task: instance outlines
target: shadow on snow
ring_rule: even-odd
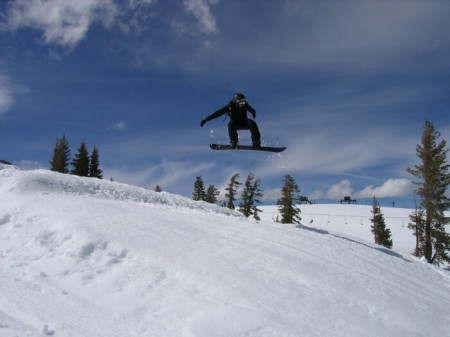
[[[388,248],[380,246],[376,247],[372,246],[360,241],[336,234],[330,233],[329,231],[307,226],[301,224],[297,224],[296,228],[307,230],[313,232],[324,235],[328,235],[341,239],[367,247],[381,252],[394,257],[399,258],[406,262],[411,263],[411,261],[407,259],[402,255]]]

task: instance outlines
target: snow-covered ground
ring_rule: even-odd
[[[335,204],[308,204],[304,205],[298,205],[301,211],[300,217],[303,228],[308,229],[318,229],[326,231],[340,233],[344,233],[347,238],[353,237],[370,242],[374,242],[374,237],[370,227],[372,224],[370,220],[373,218],[372,210],[372,206],[361,205]],[[409,209],[386,207],[381,207],[381,211],[384,217],[386,225],[391,231],[393,242],[393,249],[406,255],[414,251],[415,246],[415,238],[412,231],[407,228],[410,221],[409,216],[414,210]],[[278,216],[278,206],[262,206],[263,213],[260,214],[262,220],[269,221],[276,221]]]
[[[118,336],[123,337],[168,336],[172,337],[341,336],[351,337],[372,336],[447,336],[450,330],[450,279],[448,271],[431,266],[410,256],[409,252],[414,248],[414,239],[407,227],[409,210],[381,208],[393,233],[394,250],[374,245],[370,229],[370,207],[347,205],[302,205],[302,227],[274,223],[276,207],[264,207],[263,220],[259,223],[242,217],[233,211],[163,192],[159,193],[114,182],[63,175],[44,170],[22,171],[10,166],[0,166],[0,336]]]

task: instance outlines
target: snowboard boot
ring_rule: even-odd
[[[253,144],[252,148],[255,150],[260,150],[261,148],[261,142],[259,141],[254,141]]]
[[[230,141],[231,150],[232,149],[237,149],[238,142],[236,141]]]

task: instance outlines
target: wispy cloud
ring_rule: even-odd
[[[261,4],[237,4],[232,1],[208,0],[185,0],[173,3],[154,0],[80,0],[76,1],[54,0],[17,0],[8,2],[3,24],[11,30],[30,28],[41,30],[43,42],[71,49],[75,48],[86,36],[94,24],[101,24],[106,27],[118,26],[126,33],[133,31],[138,33],[152,31],[147,37],[148,53],[159,53],[151,42],[162,40],[168,49],[163,52],[174,66],[188,58],[196,65],[193,69],[213,63],[222,63],[220,69],[227,71],[238,63],[244,68],[273,67],[282,67],[291,71],[305,70],[360,72],[368,73],[383,70],[410,70],[424,67],[423,60],[427,60],[427,66],[440,70],[449,66],[450,50],[446,33],[450,27],[446,15],[450,8],[450,4],[445,1],[392,1],[388,3],[372,1],[351,1],[343,3],[334,1],[303,1],[265,2]],[[171,26],[185,38],[173,38],[169,29],[154,28],[161,23],[164,28]],[[186,14],[195,20],[196,27],[186,18]],[[185,40],[187,34],[196,36],[192,39]],[[198,52],[201,48],[212,53]],[[157,22],[153,26],[148,22]]]
[[[2,25],[3,29],[14,30],[25,28],[32,28],[42,31],[43,42],[49,44],[71,49],[75,48],[87,35],[92,25],[100,23],[109,28],[114,23],[121,27],[123,31],[128,32],[132,30],[140,32],[145,24],[152,16],[148,9],[156,4],[158,0],[129,0],[125,3],[112,0],[79,0],[75,1],[57,0],[18,0],[9,2]],[[218,31],[215,17],[211,13],[210,8],[218,3],[218,0],[184,0],[183,4],[186,11],[197,19],[200,32],[207,34],[212,34]]]
[[[195,177],[201,175],[206,171],[210,170],[216,165],[213,163],[203,162],[203,163],[188,161],[181,161],[165,159],[158,163],[153,163],[146,168],[128,167],[125,166],[118,168],[103,167],[105,180],[112,178],[116,181],[150,188],[154,188],[156,185],[160,185],[165,191],[174,192],[183,190],[187,196],[189,190],[191,192]]]
[[[13,92],[12,87],[9,80],[4,76],[0,74],[0,119],[4,113],[8,110],[10,109],[13,104],[14,101],[13,96]]]
[[[450,3],[446,1],[329,1],[296,1],[272,2],[264,7],[274,6],[270,15],[250,15],[245,11],[233,13],[233,22],[223,29],[245,31],[246,38],[238,38],[229,35],[224,43],[233,45],[234,61],[237,57],[242,62],[247,61],[249,65],[265,65],[269,67],[280,67],[294,71],[348,72],[365,74],[383,71],[415,70],[419,67],[448,69],[450,52],[447,32],[450,27],[446,14],[450,9]],[[256,13],[260,6],[253,6]]]
[[[158,0],[127,0],[127,3],[130,8],[135,9],[143,6],[155,4]]]
[[[210,34],[216,33],[218,30],[215,17],[212,15],[210,10],[211,6],[216,5],[220,0],[184,0],[184,5],[187,11],[191,13],[198,21],[200,29],[203,33]]]
[[[121,121],[122,122],[118,122],[109,126],[108,129],[118,130],[121,131],[125,129],[126,127],[126,126],[125,122]]]
[[[346,126],[344,121],[332,125],[324,122],[319,130],[320,126],[315,124],[307,125],[299,125],[292,122],[294,128],[280,128],[285,134],[285,139],[288,149],[280,159],[263,165],[260,170],[267,174],[280,172],[283,168],[287,172],[337,174],[349,174],[372,168],[387,162],[393,163],[408,160],[414,156],[416,139],[405,136],[393,126],[383,126],[382,134],[377,126],[358,129],[352,129],[352,123]]]
[[[23,28],[33,28],[43,31],[43,41],[47,44],[54,44],[66,48],[72,49],[84,39],[91,25],[98,22],[108,26],[112,23],[117,13],[117,8],[113,0],[80,0],[76,1],[54,0],[19,0],[8,3],[6,15],[6,24],[9,30],[17,30]]]
[[[138,35],[149,30],[150,28],[149,22],[154,18],[154,13],[151,11],[158,1],[159,0],[129,0],[126,2],[116,2],[119,7],[120,14],[117,21],[118,26],[122,29],[123,32],[128,33],[132,32]]]

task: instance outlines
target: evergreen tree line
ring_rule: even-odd
[[[52,172],[53,171],[67,174],[69,173],[75,175],[86,177],[93,177],[102,179],[102,171],[99,167],[99,152],[95,145],[90,156],[87,148],[85,142],[82,142],[71,162],[70,158],[71,154],[70,146],[64,134],[63,137],[56,139],[52,160],[50,162]],[[69,163],[72,167],[72,170],[69,170]]]
[[[450,166],[447,162],[447,156],[448,150],[446,141],[440,139],[440,134],[431,122],[425,121],[421,142],[416,148],[416,154],[421,162],[413,167],[409,167],[405,170],[418,180],[412,182],[416,185],[415,193],[421,202],[416,202],[415,210],[410,215],[409,229],[413,230],[413,234],[416,238],[416,244],[412,254],[418,257],[423,257],[430,264],[450,263],[450,235],[444,227],[450,223],[450,218],[445,216],[444,212],[450,208],[450,200],[446,195],[450,182]],[[373,198],[373,216],[371,228],[375,238],[375,243],[391,248],[392,244],[391,233],[387,228],[377,200]]]
[[[417,180],[413,182],[417,187],[414,193],[421,199],[414,212],[410,214],[410,222],[407,227],[413,230],[413,234],[416,238],[416,246],[412,254],[418,257],[424,257],[428,263],[439,264],[443,262],[450,263],[450,235],[444,227],[450,223],[450,217],[446,217],[444,212],[450,208],[450,200],[446,195],[450,182],[450,166],[447,162],[447,156],[448,150],[446,141],[440,139],[440,133],[436,131],[432,123],[426,120],[424,126],[421,144],[417,145],[416,150],[420,163],[413,167],[409,167],[405,170],[414,176]],[[301,203],[300,190],[295,181],[290,175],[285,175],[281,196],[277,201],[281,218],[281,223],[297,223],[301,222],[300,209],[295,205]],[[252,215],[259,220],[257,204],[262,196],[261,180],[251,173],[245,181],[238,210],[248,217]],[[371,230],[374,235],[375,243],[390,248],[393,244],[390,231],[387,227],[378,200],[374,196],[372,206]],[[204,191],[203,182],[200,175],[194,185],[193,199],[216,203],[219,192],[214,186],[210,185],[207,192]],[[237,188],[243,184],[238,181],[239,174],[235,173],[230,179],[229,183],[225,189],[226,207],[234,210],[237,192]]]
[[[236,172],[230,179],[225,191],[226,191],[224,206],[231,209],[236,209],[235,203],[237,199],[239,186],[243,186],[238,206],[238,210],[246,217],[252,217],[257,220],[260,220],[259,212],[263,212],[256,206],[260,203],[260,199],[263,195],[261,187],[261,179],[256,177],[254,173],[250,173],[247,177],[244,183],[239,181],[240,175]],[[299,216],[300,210],[296,204],[300,203],[301,196],[299,195],[300,190],[293,177],[286,175],[285,177],[280,199],[277,202],[281,216],[281,223],[291,223],[289,224],[299,223],[301,219]],[[218,189],[213,185],[209,185],[208,189],[205,191],[204,183],[201,176],[197,176],[194,183],[194,190],[192,195],[192,199],[198,201],[204,201],[210,203],[217,203],[217,198],[220,193]]]
[[[299,224],[301,220],[300,214],[301,210],[297,205],[301,203],[300,189],[292,176],[286,175],[284,178],[280,198],[276,201],[281,219],[277,217],[276,221],[285,224]],[[260,220],[258,213],[262,211],[256,207],[260,203],[260,199],[263,195],[261,188],[261,179],[250,173],[247,177],[242,190],[238,209],[244,216],[248,217],[253,216],[256,220]],[[382,214],[377,200],[374,196],[372,210],[373,216],[371,229],[375,239],[375,243],[390,248],[392,247],[391,231],[386,226],[383,214]],[[209,186],[206,192],[205,191],[203,180],[201,176],[197,176],[194,183],[194,191],[192,196],[193,200],[199,200],[211,203],[217,203],[217,197],[220,193],[217,188],[212,185]],[[243,184],[238,180],[240,176],[238,172],[231,177],[225,190],[226,192],[224,206],[231,209],[235,209],[235,203],[237,195],[237,189]]]

